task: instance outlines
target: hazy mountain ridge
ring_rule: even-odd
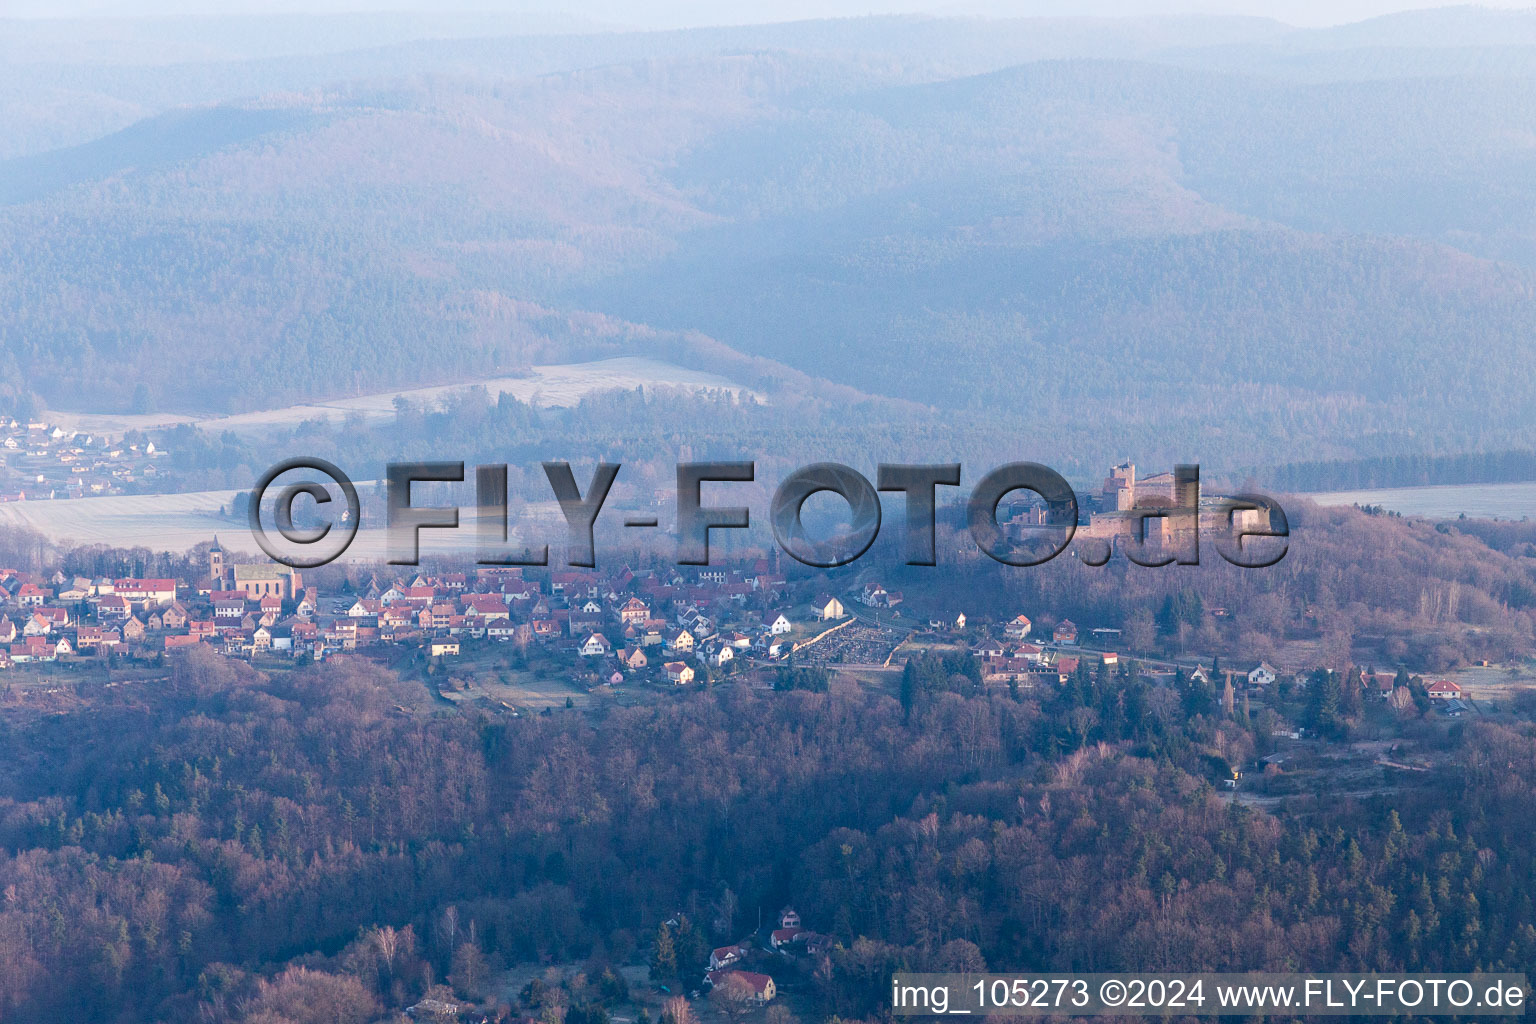
[[[476,71],[350,82],[161,116],[74,150],[0,163],[0,297],[0,381],[64,405],[193,402],[198,409],[247,408],[343,389],[407,385],[423,372],[470,374],[573,353],[655,352],[656,340],[709,336],[730,349],[872,393],[956,410],[993,411],[1000,429],[1040,429],[1085,414],[1120,432],[1170,419],[1181,434],[1328,455],[1530,442],[1536,435],[1527,379],[1536,329],[1536,82],[1498,77],[1304,82],[1141,59],[1039,60],[959,78],[940,71],[1024,47],[1067,49],[1096,31],[1125,40],[1151,29],[1062,22],[1031,43],[1019,25],[862,19],[748,29],[426,43],[414,60]],[[1220,26],[1245,45],[1321,53],[1422,44],[1436,22],[1299,34],[1265,25]],[[523,63],[492,79],[481,73],[511,52],[595,61],[645,43],[649,57],[529,76]],[[593,316],[631,325],[600,345],[563,325]],[[667,49],[709,51],[746,40],[799,43],[800,49],[665,56]],[[909,52],[915,38],[931,41],[925,62]],[[1484,43],[1470,28],[1447,43]],[[509,310],[543,309],[535,324]]]

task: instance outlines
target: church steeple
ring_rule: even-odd
[[[216,584],[224,578],[224,563],[223,550],[216,535],[208,554],[209,562],[209,576]]]

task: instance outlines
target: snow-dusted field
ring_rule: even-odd
[[[183,552],[218,535],[222,544],[234,554],[244,552],[254,560],[265,561],[246,524],[221,514],[239,492],[230,489],[179,494],[102,497],[0,504],[0,530],[15,527],[31,528],[61,546],[100,544],[116,547],[144,547],[154,551]],[[461,527],[456,531],[422,530],[421,553],[474,552],[476,539],[474,509],[466,507],[461,512]],[[387,559],[386,534],[382,523],[370,523],[365,515],[364,524],[342,560],[373,562]],[[561,522],[557,505],[553,501],[520,505],[516,510],[519,521],[544,525]],[[514,524],[513,544],[521,541]],[[371,486],[371,481],[359,481],[358,487]]]
[[[430,402],[452,392],[475,386],[484,387],[493,399],[502,392],[540,407],[565,407],[574,405],[587,395],[614,390],[665,387],[695,390],[719,389],[738,394],[750,392],[725,378],[646,357],[622,357],[591,362],[532,367],[527,376],[503,377],[374,394],[221,417],[203,417],[174,413],[144,415],[47,412],[48,421],[78,432],[117,434],[129,429],[148,429],[192,422],[211,431],[257,432],[274,427],[290,427],[309,419],[341,419],[354,413],[369,419],[392,417],[394,400],[401,396],[415,403]]]
[[[155,550],[181,551],[211,538],[216,529],[228,534],[236,530],[231,521],[219,515],[220,509],[233,503],[237,490],[223,490],[165,495],[115,496],[0,504],[0,527],[19,526],[30,528],[61,544],[104,544],[123,547],[145,546]]]
[[[393,417],[396,396],[425,403],[466,387],[482,386],[493,396],[504,392],[543,407],[571,406],[590,394],[638,387],[728,390],[739,395],[751,393],[722,377],[643,357],[624,357],[585,363],[534,367],[528,376],[498,378],[377,394],[216,418],[199,418],[182,414],[122,415],[50,412],[47,420],[72,430],[112,434],[133,428],[144,429],[190,421],[207,430],[255,433],[317,418],[340,419],[354,414],[373,419]],[[0,504],[0,529],[12,526],[32,528],[60,545],[102,544],[182,552],[220,533],[224,543],[258,554],[246,526],[220,515],[221,508],[231,505],[238,491],[226,490],[163,495],[121,496]],[[387,556],[383,526],[365,523],[345,557],[350,560],[382,560]],[[423,551],[473,551],[474,537],[467,508],[463,527],[455,534],[428,530],[423,536]],[[554,504],[524,508],[522,514],[535,520],[559,515]]]

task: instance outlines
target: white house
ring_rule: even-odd
[[[829,594],[822,594],[817,596],[812,606],[817,618],[824,621],[843,618],[846,613],[843,604],[835,597]]]
[[[793,628],[792,624],[784,613],[778,613],[771,622],[769,628],[770,634],[776,636],[785,634],[791,632]]]
[[[1427,688],[1428,697],[1435,700],[1449,700],[1461,698],[1462,690],[1458,683],[1448,680],[1438,680]]]
[[[1273,684],[1278,676],[1274,667],[1265,662],[1261,662],[1259,666],[1250,671],[1247,677],[1249,684],[1255,686],[1267,686]]]
[[[1007,636],[1014,639],[1024,639],[1029,635],[1032,625],[1031,621],[1027,616],[1020,614],[1008,622],[1004,627],[1004,631]]]
[[[582,657],[603,656],[609,653],[612,647],[600,633],[592,632],[577,650]]]

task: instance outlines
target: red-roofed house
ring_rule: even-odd
[[[717,948],[712,951],[709,962],[711,971],[720,970],[741,960],[745,954],[745,950],[740,943]]]
[[[1449,680],[1439,680],[1428,687],[1428,695],[1431,699],[1446,700],[1462,697],[1462,688],[1456,683]]]
[[[114,593],[133,604],[152,605],[158,607],[168,605],[176,600],[176,582],[172,579],[153,579],[123,578],[114,580],[113,585]]]
[[[1021,640],[1028,636],[1032,625],[1031,620],[1026,616],[1020,613],[1006,624],[1004,628],[1005,635],[1011,638]]]
[[[804,933],[799,927],[775,929],[771,934],[771,944],[776,949],[794,942]]]

